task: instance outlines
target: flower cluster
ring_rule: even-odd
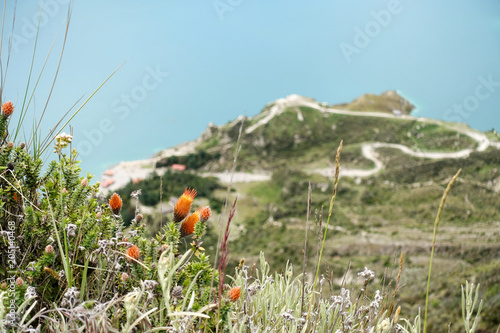
[[[365,266],[364,271],[358,273],[358,277],[360,277],[366,280],[370,280],[374,278],[374,272],[370,270],[366,267]]]
[[[200,243],[211,214],[210,206],[200,207],[193,212],[192,207],[197,191],[186,187],[175,206],[173,217],[152,239],[147,233],[149,218],[140,213],[139,198],[141,190],[134,190],[130,197],[137,202],[133,218],[126,216],[131,209],[129,197],[118,191],[107,196],[101,193],[100,183],[91,184],[92,175],[82,177],[76,150],[63,154],[63,149],[69,147],[74,137],[65,133],[58,134],[52,142],[57,157],[43,169],[43,161],[31,155],[25,144],[17,145],[9,141],[8,125],[15,106],[10,102],[3,104],[0,121],[0,169],[6,170],[0,180],[1,224],[0,241],[8,240],[7,224],[14,227],[18,249],[13,256],[23,262],[18,266],[23,275],[13,280],[11,286],[0,282],[0,304],[4,304],[7,288],[14,288],[20,302],[24,296],[25,308],[11,315],[12,323],[28,332],[30,327],[22,327],[22,321],[36,318],[49,318],[55,322],[62,320],[68,323],[68,331],[82,331],[82,319],[98,322],[95,331],[113,331],[108,314],[114,315],[120,331],[146,331],[145,323],[132,325],[138,318],[138,312],[146,313],[152,308],[188,311],[197,311],[210,303],[214,296],[210,283],[218,277]],[[192,248],[186,250],[180,239],[191,235],[194,240]],[[233,302],[239,298],[240,290],[234,289],[226,298]],[[159,325],[160,316],[150,313],[148,319]],[[159,275],[162,262],[168,268],[168,274]],[[4,324],[0,307],[0,332],[7,328]],[[176,326],[175,319],[167,319],[166,325]],[[200,326],[199,322],[191,321],[186,327]],[[41,319],[41,332],[49,328]],[[210,327],[216,326],[214,320]]]
[[[72,141],[72,135],[67,134],[63,132],[55,137],[55,141],[54,152],[59,153],[60,153],[62,149],[66,148]]]
[[[197,191],[193,189],[187,188],[186,188],[184,192],[180,197],[176,203],[174,208],[174,212],[173,219],[176,223],[181,221],[188,215],[191,208],[191,206],[196,195],[197,195]]]
[[[174,222],[182,222],[179,229],[181,237],[185,237],[191,235],[195,232],[195,228],[198,222],[204,223],[210,218],[211,214],[211,210],[209,206],[200,207],[192,214],[188,215],[195,196],[196,196],[197,192],[195,189],[186,188],[183,194],[179,198],[174,206],[173,219]]]
[[[0,117],[0,139],[4,139],[7,134],[7,129],[8,119],[12,114],[14,110],[13,102],[9,101],[5,103],[1,106],[2,117]]]
[[[13,103],[10,100],[2,105],[2,115],[4,118],[8,118],[13,113],[14,109]]]

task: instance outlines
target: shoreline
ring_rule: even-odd
[[[413,115],[414,111],[418,109],[416,104],[408,100],[416,108],[409,114],[397,115],[392,113],[376,111],[354,111],[338,109],[334,106],[325,106],[321,103],[307,97],[292,95],[276,100],[268,110],[250,118],[256,120],[253,125],[245,129],[245,133],[250,133],[255,129],[266,124],[272,119],[282,113],[286,108],[301,105],[312,107],[326,114],[342,114],[357,117],[373,117],[399,119],[413,119],[417,121],[437,124],[467,135],[477,142],[477,147],[457,152],[413,152],[408,147],[400,145],[391,145],[383,142],[371,143],[365,142],[365,146],[369,145],[377,148],[381,146],[388,146],[399,149],[408,154],[415,156],[433,158],[455,158],[468,156],[473,151],[483,151],[490,146],[500,149],[500,142],[490,141],[484,132],[470,127],[465,123],[452,123],[441,120]],[[138,182],[146,178],[154,171],[162,176],[169,167],[156,168],[156,163],[161,159],[172,156],[183,156],[196,152],[196,148],[211,134],[210,128],[214,127],[223,127],[224,125],[217,126],[210,123],[205,131],[201,133],[199,137],[193,140],[181,143],[176,146],[161,150],[149,158],[130,161],[123,161],[108,168],[100,175],[101,184],[100,189],[105,194],[125,186],[130,182]],[[227,172],[220,172],[204,173],[205,175],[218,177],[222,183],[226,183],[231,180],[235,182],[242,182],[261,181],[269,179],[271,175],[269,172],[243,173],[236,173],[232,175]],[[348,176],[348,174],[370,176],[377,172],[380,167],[376,170],[352,170],[344,169],[344,175]],[[301,117],[300,111],[296,116]],[[241,119],[239,115],[235,120]],[[396,91],[400,96],[400,92]]]

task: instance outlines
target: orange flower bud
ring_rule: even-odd
[[[20,277],[18,277],[15,282],[16,286],[21,287],[24,283],[23,279]]]
[[[236,286],[229,290],[228,295],[229,300],[233,301],[231,302],[236,302],[239,298],[241,294],[241,288],[240,286]]]
[[[13,112],[14,108],[13,104],[10,100],[2,105],[2,115],[4,118],[8,118]]]
[[[116,193],[114,193],[111,197],[109,201],[109,205],[111,209],[115,215],[119,214],[120,211],[122,207],[122,202],[123,204],[121,197]]]
[[[143,216],[142,214],[138,214],[136,217],[136,222],[139,223],[142,221],[143,217]]]
[[[127,249],[126,254],[128,257],[128,259],[132,261],[132,259],[138,260],[140,256],[141,253],[139,248],[135,245],[133,245],[133,246]]]
[[[198,210],[194,212],[194,213],[190,215],[183,221],[181,225],[180,230],[181,237],[184,237],[193,234],[195,225],[200,219],[200,215]]]
[[[174,209],[174,222],[179,222],[181,221],[188,215],[191,208],[191,205],[197,193],[195,189],[186,188],[184,192],[180,197],[176,203]]]
[[[200,221],[203,223],[207,221],[210,218],[211,214],[211,210],[209,206],[204,206],[199,210],[200,212]]]

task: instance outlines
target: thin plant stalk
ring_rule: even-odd
[[[4,31],[5,17],[7,0],[5,0],[4,3],[2,21],[1,31],[0,40],[0,55],[2,50],[3,44],[3,39]],[[4,78],[3,67],[1,64],[1,58],[0,60],[0,104],[1,104],[4,85]]]
[[[41,15],[42,11],[42,6],[40,12],[34,44],[30,68],[22,105],[21,112],[16,130],[14,137],[14,141],[16,139],[21,129],[22,124],[27,113],[28,108],[33,98],[39,82],[49,58],[52,51],[54,45],[57,39],[58,33],[56,35],[50,47],[35,84],[29,99],[27,100],[31,79],[33,74],[33,70],[34,64],[38,41],[39,32]],[[35,126],[33,131],[33,137],[37,137],[36,136],[37,131],[35,129],[39,126]],[[30,145],[28,142],[28,148]]]
[[[225,277],[225,271],[227,266],[228,260],[228,247],[229,243],[228,243],[230,231],[230,225],[233,217],[235,213],[237,198],[234,201],[233,206],[229,214],[228,219],[226,226],[224,235],[221,241],[220,248],[220,259],[218,267],[219,277],[218,299],[219,307],[219,311],[222,304],[222,294]]]
[[[163,177],[164,176],[160,175],[160,186],[159,190],[160,198],[160,228],[163,228],[163,202],[162,204],[163,196],[162,185]],[[135,218],[137,218],[137,214],[138,206],[139,199],[137,197],[136,207]]]
[[[400,262],[398,274],[396,283],[395,287],[391,304],[389,310],[389,316],[392,315],[393,310],[394,308],[394,304],[396,296],[398,289],[404,262],[403,252],[401,252],[400,257]]]
[[[50,146],[50,142],[54,139],[53,138],[62,132],[63,128],[65,128],[69,123],[80,111],[87,103],[104,85],[121,67],[124,64],[122,64],[109,75],[94,91],[80,106],[72,115],[60,128],[52,137],[49,136],[45,138],[44,142],[42,144],[39,155],[42,155],[46,149]]]
[[[218,268],[219,277],[218,296],[218,305],[217,318],[220,318],[221,312],[222,300],[222,296],[225,279],[226,273],[226,269],[228,261],[228,249],[229,243],[230,225],[235,213],[236,208],[237,198],[235,198],[232,209],[229,213],[228,220],[226,226],[225,232],[220,244],[220,258]],[[219,332],[219,321],[216,328],[216,332]]]
[[[219,232],[217,244],[216,251],[214,259],[214,268],[217,264],[219,254],[219,250],[221,243],[223,226],[222,221],[222,216],[224,216],[226,212],[228,204],[230,192],[232,187],[233,177],[236,169],[236,165],[239,152],[241,148],[241,144],[240,143],[245,119],[243,118],[240,126],[237,140],[236,144],[236,148],[234,152],[234,156],[233,163],[230,175],[230,180],[227,189],[226,197],[222,214],[219,214],[219,222],[218,220],[219,228]],[[214,276],[212,276],[210,287],[213,288],[214,282]],[[205,324],[204,332],[206,332],[207,327]],[[204,321],[207,323],[207,320]]]
[[[66,230],[63,229],[65,258],[66,262],[65,268],[67,277],[68,284],[68,288],[72,288],[72,269],[70,269],[69,248],[69,242],[68,242]],[[61,224],[64,220],[64,212],[63,189],[62,187],[59,192],[60,198],[60,216],[58,217]],[[62,164],[61,157],[61,151],[58,152],[59,158],[59,181],[60,187],[64,186],[63,185]]]
[[[43,118],[44,115],[46,111],[53,92],[58,75],[62,61],[63,56],[66,44],[71,18],[72,7],[73,3],[71,3],[68,8],[68,12],[67,16],[65,33],[60,55],[57,67],[47,99],[43,110],[41,118]],[[40,123],[40,121],[38,125],[39,127]],[[37,129],[35,130],[38,130],[38,126]]]
[[[59,248],[59,252],[61,256],[62,262],[64,268],[66,280],[68,285],[68,288],[71,288],[70,272],[69,261],[67,261],[67,259],[65,255],[66,251],[64,251],[65,247],[62,246],[61,240],[59,236],[59,232],[57,228],[57,225],[52,206],[48,200],[48,205],[53,224],[54,230],[54,231]]]
[[[334,187],[332,197],[330,203],[329,209],[329,213],[325,229],[321,248],[320,253],[318,260],[317,268],[312,290],[312,296],[310,301],[307,319],[308,321],[314,300],[315,292],[315,287],[318,279],[321,261],[325,244],[328,228],[333,209],[334,201],[336,196],[339,176],[340,168],[340,157],[343,145],[343,140],[342,140],[337,150],[336,157],[336,167],[335,172]]]
[[[307,255],[308,235],[310,211],[310,210],[312,198],[312,189],[311,182],[309,182],[308,189],[307,213],[306,216],[306,230],[304,244],[304,253],[302,279],[302,287],[301,308],[301,313],[304,309],[305,286],[305,279],[307,267]]]
[[[13,38],[9,39],[7,57],[6,65],[4,72],[3,64],[0,56],[0,105],[2,101],[3,91],[5,86],[5,82],[9,65],[12,45],[12,39]],[[5,20],[6,8],[7,1],[5,0],[4,3],[3,13],[2,20],[2,24],[0,40],[0,55],[2,54],[3,44],[3,40]],[[16,6],[14,6],[14,10],[12,24],[12,31],[14,31],[15,22],[16,14]]]
[[[1,32],[0,39],[0,55],[1,53],[1,52],[3,44],[3,36],[4,28],[5,18],[6,8],[7,0],[5,0],[4,3],[3,13],[2,22]],[[2,87],[3,89],[3,84]]]
[[[243,119],[240,126],[237,140],[236,144],[236,148],[234,152],[234,157],[230,175],[230,180],[227,189],[226,197],[224,207],[223,213],[219,217],[219,233],[218,242],[215,255],[214,261],[214,265],[217,263],[219,252],[220,243],[222,238],[222,233],[223,227],[222,220],[222,216],[224,216],[226,212],[228,204],[230,192],[231,192],[232,184],[234,173],[236,168],[237,160],[241,147],[240,143],[242,135],[242,131],[244,124],[244,119]],[[212,279],[212,287],[213,285],[213,277]]]
[[[433,240],[430,259],[428,277],[427,281],[426,296],[424,318],[424,323],[423,332],[426,333],[427,327],[427,316],[429,296],[431,273],[433,259],[435,247],[437,232],[442,210],[451,188],[461,172],[461,168],[458,171],[449,183],[444,193],[439,206],[434,225]]]

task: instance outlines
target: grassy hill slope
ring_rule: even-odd
[[[376,149],[377,160],[383,164],[381,171],[367,177],[342,177],[325,250],[324,268],[331,272],[331,284],[338,287],[348,265],[359,268],[367,266],[379,272],[376,283],[387,284],[393,280],[400,252],[406,257],[399,299],[405,311],[416,314],[424,296],[434,218],[443,192],[450,178],[461,167],[462,172],[449,197],[444,211],[437,241],[436,265],[433,275],[431,310],[447,314],[433,319],[430,331],[445,331],[449,321],[458,322],[460,290],[449,291],[451,286],[456,287],[467,280],[481,283],[481,295],[485,301],[482,328],[495,329],[500,323],[497,315],[500,311],[500,227],[500,156],[497,133],[488,133],[487,138],[493,142],[485,149],[476,149],[480,144],[470,133],[479,134],[461,125],[405,116],[354,114],[343,114],[310,99],[295,97],[270,103],[257,117],[239,118],[226,125],[209,127],[193,151],[183,156],[158,158],[156,167],[167,168],[175,162],[184,161],[188,167],[182,174],[184,183],[206,173],[222,172],[231,169],[240,131],[240,150],[237,158],[236,171],[270,175],[267,181],[234,183],[232,197],[239,196],[229,249],[231,265],[235,266],[243,256],[250,263],[257,262],[260,251],[264,251],[272,268],[279,271],[288,261],[299,268],[303,262],[303,249],[306,232],[307,197],[309,183],[312,189],[312,216],[309,224],[308,249],[311,272],[318,249],[318,236],[322,234],[333,187],[332,177],[317,171],[326,168],[333,169],[335,149],[340,141],[344,140],[344,150],[341,159],[343,169],[369,170],[375,168],[375,162],[363,154],[363,146],[372,143],[388,143],[402,145],[417,153],[428,152],[457,153],[467,150],[471,153],[459,158],[425,158],[412,156],[398,149],[382,147]],[[222,202],[226,195],[225,185],[214,186],[207,183],[207,193],[198,202]],[[220,228],[216,219],[209,226],[209,244],[215,244]],[[383,96],[374,104],[384,112],[393,107],[393,95],[384,103]],[[148,216],[148,225],[156,230],[160,219],[158,209]],[[122,197],[135,189],[144,188],[145,182],[127,185]],[[148,188],[159,188],[159,178],[158,174],[148,179]],[[206,249],[214,255],[216,246],[211,245]],[[169,193],[166,187],[162,196],[168,201]]]

